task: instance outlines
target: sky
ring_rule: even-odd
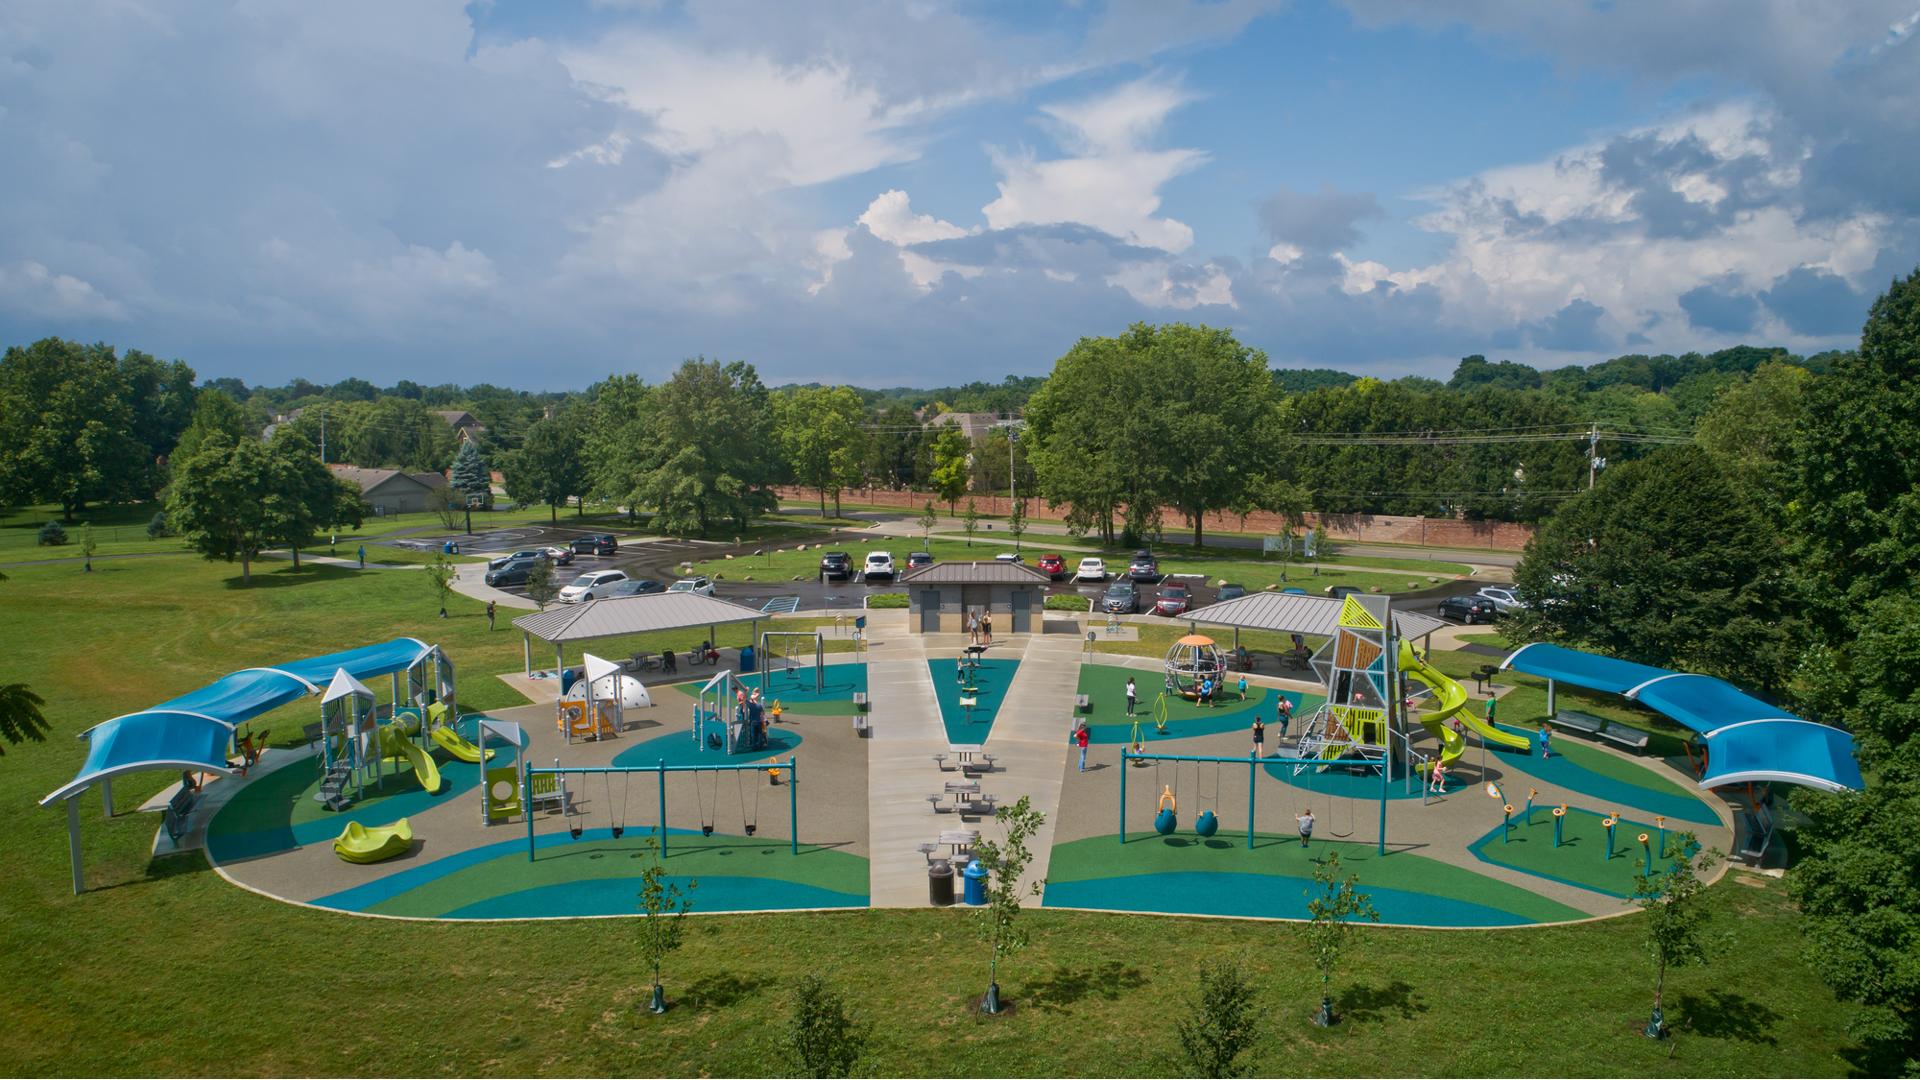
[[[1552,367],[1616,356],[1767,343],[1803,353],[1853,346],[1872,298],[1920,264],[1920,12],[1915,0],[1667,0],[1655,3],[1530,0],[1204,0],[732,2],[728,0],[337,0],[9,0],[0,24],[0,343],[58,336],[135,348],[258,385],[345,377],[573,390],[620,371],[658,381],[692,355],[755,363],[765,380],[932,386],[1045,372],[1079,337],[1115,334],[1136,321],[1224,325],[1279,365],[1446,377],[1467,353]]]

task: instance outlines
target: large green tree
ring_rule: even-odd
[[[827,496],[833,497],[836,517],[840,512],[841,492],[861,479],[866,452],[864,429],[865,411],[856,393],[848,387],[799,388],[774,396],[776,429],[789,471],[798,484],[818,490],[823,517]]]
[[[261,500],[265,513],[264,538],[273,545],[290,548],[294,565],[298,569],[301,549],[310,545],[321,532],[341,526],[357,527],[361,523],[364,504],[359,488],[337,477],[321,463],[315,450],[298,431],[283,429],[277,432],[268,447],[268,470]]]
[[[490,502],[491,488],[491,470],[476,443],[470,440],[463,440],[454,456],[449,473],[450,486],[464,496],[467,505],[484,505]]]
[[[251,563],[274,542],[276,529],[283,527],[283,510],[275,510],[274,501],[278,489],[274,457],[266,444],[253,439],[232,440],[218,434],[207,439],[193,455],[175,462],[168,502],[168,519],[187,544],[209,560],[240,561],[244,583],[250,583]]]
[[[1065,508],[1065,524],[1075,533],[1093,532],[1108,544],[1116,539],[1116,517],[1124,513],[1122,530],[1133,537],[1156,531],[1165,472],[1161,456],[1167,438],[1165,410],[1154,408],[1130,383],[1136,367],[1123,341],[1117,338],[1083,338],[1058,360],[1045,385],[1030,399],[1025,419],[1032,434],[1030,449],[1038,486],[1051,508]]]
[[[631,504],[654,509],[656,528],[669,533],[707,535],[722,524],[744,530],[754,515],[775,509],[778,500],[773,488],[778,464],[769,394],[750,363],[687,360],[671,379],[651,391],[644,430],[646,440],[621,483]]]
[[[59,503],[66,521],[89,502],[143,497],[151,492],[150,453],[136,438],[132,392],[111,348],[47,338],[25,347],[10,347],[0,359],[0,482],[8,499]]]
[[[219,389],[207,388],[199,391],[195,400],[190,421],[180,436],[173,452],[174,457],[183,459],[196,453],[207,439],[217,434],[235,442],[252,435],[253,427],[246,412],[231,396]]]
[[[958,500],[967,490],[971,444],[959,426],[945,426],[932,442],[934,463],[929,479],[932,488],[949,506],[949,514],[953,513]]]
[[[1837,356],[1830,374],[1813,380],[1803,397],[1804,411],[1795,431],[1793,493],[1786,507],[1817,621],[1831,633],[1840,633],[1848,618],[1873,597],[1908,587],[1920,577],[1920,269],[1892,285],[1871,307],[1857,353]]]
[[[1571,498],[1531,539],[1514,577],[1527,608],[1510,615],[1518,635],[1579,645],[1641,663],[1704,672],[1766,687],[1780,686],[1792,659],[1790,600],[1783,540],[1697,446],[1683,445],[1605,471],[1596,489]]]
[[[1781,363],[1767,363],[1749,377],[1728,386],[1708,408],[1696,426],[1696,439],[1725,474],[1769,513],[1777,517],[1792,497],[1791,487],[1795,431],[1803,419],[1805,398],[1815,378],[1806,368]]]
[[[571,497],[584,496],[589,483],[581,427],[569,418],[542,418],[528,429],[519,449],[503,455],[501,462],[503,485],[515,503],[523,506],[544,503],[550,507],[550,521],[557,522],[557,509]]]

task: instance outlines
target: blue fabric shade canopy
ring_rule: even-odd
[[[1509,656],[1502,666],[1529,674],[1584,688],[1625,695],[1634,688],[1655,679],[1674,674],[1667,670],[1545,643],[1533,643],[1522,647]]]
[[[1799,719],[1762,719],[1736,723],[1716,730],[1707,736],[1709,768],[1702,780],[1701,787],[1754,782],[1785,782],[1833,792],[1863,789],[1864,782],[1855,758],[1852,736],[1838,729]]]
[[[1546,643],[1532,643],[1513,652],[1502,666],[1566,684],[1618,694],[1654,709],[1706,737],[1709,767],[1698,785],[1704,789],[1727,784],[1776,781],[1835,791],[1864,787],[1850,733],[1802,719],[1712,676],[1671,671]]]
[[[133,771],[184,769],[229,773],[226,754],[234,728],[247,720],[320,691],[339,669],[361,679],[408,669],[434,648],[413,638],[397,638],[387,642],[270,667],[247,668],[230,674],[211,684],[148,709],[111,719],[80,734],[89,743],[87,758],[75,778],[40,801],[43,806],[74,795],[100,781]]]

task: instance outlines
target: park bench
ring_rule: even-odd
[[[945,830],[940,833],[938,843],[948,847],[956,854],[963,850],[968,850],[979,841],[979,830],[963,829],[961,830]]]
[[[1563,709],[1554,716],[1552,722],[1556,727],[1577,732],[1608,741],[1634,751],[1644,750],[1649,743],[1650,735],[1641,729],[1607,720],[1587,713]]]
[[[191,785],[185,782],[183,772],[183,782],[180,788],[168,802],[163,811],[163,826],[170,840],[177,844],[190,830],[190,815],[196,800],[194,791]]]
[[[853,726],[856,737],[862,738],[871,737],[871,719],[865,715],[856,715],[852,718]]]
[[[1082,693],[1076,695],[1075,704],[1075,708],[1077,712],[1087,712],[1090,708],[1090,695]]]
[[[1500,669],[1497,665],[1487,664],[1476,669],[1472,672],[1472,676],[1476,683],[1476,691],[1483,694],[1487,693],[1487,687],[1498,673]]]
[[[856,691],[853,696],[853,702],[856,709],[861,712],[866,712],[869,707],[869,700],[867,692],[863,691]]]

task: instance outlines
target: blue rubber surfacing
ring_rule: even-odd
[[[950,745],[978,745],[987,743],[993,723],[1019,665],[1018,660],[988,659],[979,662],[965,685],[976,688],[976,705],[970,711],[960,704],[963,686],[956,676],[955,663],[951,660],[929,660],[928,664],[947,739]]]

